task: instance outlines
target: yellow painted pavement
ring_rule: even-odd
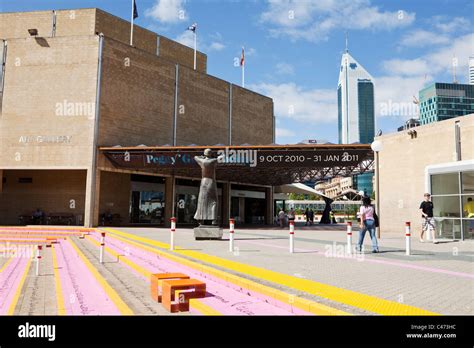
[[[364,310],[372,313],[384,315],[437,315],[437,313],[413,306],[346,289],[306,279],[303,279],[285,274],[254,266],[191,250],[181,250],[177,248],[172,252],[167,252],[167,254],[178,254],[229,270],[247,275],[281,285],[316,296]],[[165,249],[169,249],[169,245],[165,243],[113,229],[107,228],[105,230],[117,236],[120,236],[156,247]]]

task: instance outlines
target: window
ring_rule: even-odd
[[[460,217],[459,204],[459,196],[454,195],[452,196],[434,196],[432,200],[434,207],[434,215],[437,217]]]
[[[434,214],[436,221],[436,229],[437,237],[441,237],[457,239],[474,239],[474,202],[474,175],[474,171],[465,171],[463,172],[457,172],[431,175],[432,200],[434,205]]]
[[[433,195],[446,194],[459,194],[459,190],[458,173],[449,173],[447,174],[437,174],[431,176],[432,193]]]
[[[462,172],[461,175],[462,190],[461,194],[474,194],[474,171],[468,171],[466,172]]]

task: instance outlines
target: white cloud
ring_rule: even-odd
[[[466,72],[462,74],[467,76],[468,62],[468,57],[474,55],[474,33],[471,33],[453,40],[451,45],[438,50],[423,57],[430,64],[433,73],[444,73],[452,71],[453,57],[457,58],[457,71],[461,73]]]
[[[220,34],[218,35],[210,35],[211,39],[217,40],[207,44],[208,38],[203,38],[203,35],[197,35],[197,49],[202,52],[219,51],[223,50],[226,47],[221,41],[222,38]],[[187,30],[174,39],[174,40],[178,42],[191,48],[194,48],[194,34],[191,30]]]
[[[244,48],[245,52],[245,56],[247,57],[254,56],[257,54],[257,50],[254,48],[250,47],[246,47]],[[238,53],[238,54],[240,58],[241,53],[241,49]]]
[[[207,50],[210,51],[219,51],[223,50],[226,46],[223,42],[223,38],[221,34],[218,32],[213,33],[215,34],[211,34],[210,33],[209,38],[212,42],[208,45]]]
[[[357,30],[368,29],[381,29],[388,30],[409,25],[415,20],[415,14],[402,11],[382,11],[377,7],[371,5],[369,0],[340,0],[336,1],[330,0],[307,1],[295,0],[268,0],[267,9],[260,15],[260,22],[270,26],[269,31],[274,36],[286,36],[293,40],[301,39],[311,41],[327,40],[329,33],[337,29],[353,29]]]
[[[419,90],[435,80],[439,81],[439,75],[450,71],[452,64],[453,52],[458,57],[462,57],[466,59],[459,59],[457,71],[467,71],[468,57],[473,54],[474,34],[468,34],[453,40],[451,45],[411,60],[395,59],[389,60],[382,63],[385,73],[374,77],[375,83],[375,112],[377,117],[386,116],[400,117],[400,125],[405,119],[417,116],[417,108],[413,101],[413,96],[418,97]],[[320,123],[329,123],[337,121],[337,95],[335,89],[305,89],[293,83],[272,84],[266,83],[250,85],[251,89],[273,98],[275,114],[278,118],[298,122],[308,122],[313,125]],[[284,128],[280,136],[291,136]],[[383,108],[389,107],[388,113]]]
[[[438,49],[419,58],[413,59],[394,59],[382,62],[382,66],[388,74],[393,75],[401,74],[409,76],[425,74],[435,74],[448,72],[452,70],[454,56],[458,60],[456,69],[459,71],[467,71],[468,61],[468,57],[474,55],[474,35],[472,33],[450,40],[451,44]]]
[[[433,79],[431,75],[419,75],[417,76],[381,76],[376,78],[375,83],[375,114],[379,117],[390,116],[401,117],[401,122],[404,120],[417,117],[418,110],[416,104],[413,103],[414,97],[418,98],[418,93],[427,83],[432,82]]]
[[[171,24],[189,19],[184,8],[183,3],[186,1],[180,0],[156,0],[152,8],[145,10],[145,16],[150,17],[162,23],[167,23]]]
[[[184,45],[189,47],[194,48],[194,35],[192,31],[188,30],[185,31],[177,37],[174,40]],[[199,43],[200,43],[200,39],[197,38],[197,49],[200,50],[201,50]]]
[[[290,64],[283,62],[282,63],[278,63],[276,66],[276,71],[278,74],[285,75],[293,75],[294,73],[294,66]]]
[[[278,127],[275,129],[275,133],[276,137],[280,138],[281,137],[292,137],[296,135],[296,133],[295,132],[290,130],[286,128],[282,128]]]
[[[438,44],[444,44],[450,41],[449,35],[441,34],[424,30],[415,30],[415,31],[407,33],[401,40],[400,44],[403,46],[416,47],[421,47],[430,46]]]
[[[219,51],[223,50],[226,46],[220,42],[212,42],[209,46],[208,50],[211,51]]]
[[[394,59],[382,62],[382,66],[385,70],[385,74],[375,78],[376,115],[381,116],[392,116],[398,113],[394,108],[403,109],[411,108],[410,114],[401,115],[405,118],[416,117],[416,110],[413,103],[413,96],[418,97],[418,91],[429,83],[436,81],[441,82],[443,74],[450,77],[446,82],[450,82],[454,54],[458,59],[458,80],[466,80],[466,76],[459,75],[464,71],[467,76],[468,57],[474,53],[474,34],[467,34],[451,41],[451,45],[445,46],[415,59]],[[390,104],[392,111],[387,114],[383,108]]]
[[[421,58],[417,58],[411,60],[393,59],[382,62],[382,65],[385,71],[389,72],[392,75],[405,75],[409,76],[418,75],[428,74],[431,70],[430,66],[426,60]]]
[[[434,22],[434,26],[441,31],[446,33],[460,30],[464,31],[470,29],[471,25],[470,21],[468,19],[461,17],[450,18],[445,16],[436,16],[433,18]]]
[[[274,84],[264,83],[249,86],[252,90],[273,98],[275,115],[280,118],[292,119],[296,121],[300,121],[320,123],[330,123],[337,119],[337,97],[335,89],[305,89],[300,87],[293,83]]]
[[[400,46],[415,47],[421,47],[445,44],[449,43],[454,38],[453,34],[461,35],[461,34],[469,32],[471,28],[471,24],[468,19],[461,17],[434,16],[429,19],[423,29],[417,29],[410,32],[403,36],[400,42]]]

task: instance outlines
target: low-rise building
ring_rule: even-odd
[[[434,206],[434,214],[437,224],[437,238],[462,239],[474,238],[474,219],[468,215],[465,209],[469,198],[474,199],[474,114],[414,127],[410,131],[398,132],[377,137],[382,144],[382,148],[379,153],[380,173],[380,220],[381,236],[386,231],[404,233],[405,222],[411,221],[414,235],[418,235],[421,228],[421,218],[419,207],[425,193],[431,193]]]
[[[326,196],[330,198],[334,198],[340,195],[344,192],[353,188],[353,184],[352,177],[336,177],[324,183],[320,183],[315,185],[315,189],[326,195]]]

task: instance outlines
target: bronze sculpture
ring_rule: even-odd
[[[202,225],[217,225],[218,213],[218,196],[216,180],[216,167],[218,159],[212,157],[212,150],[207,148],[204,152],[204,156],[194,156],[195,160],[201,168],[202,172],[202,178],[198,198],[197,209],[194,218]]]

